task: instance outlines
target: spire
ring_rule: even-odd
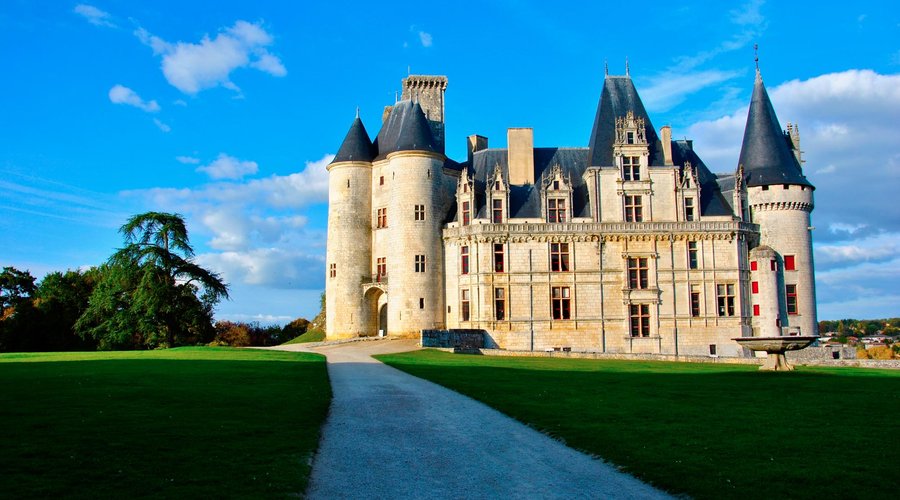
[[[605,76],[609,76],[608,62],[606,59],[604,62],[604,70]]]
[[[371,162],[375,155],[375,150],[364,126],[359,116],[359,112],[357,107],[357,115],[343,141],[332,163],[354,161]]]
[[[629,62],[627,57],[626,55],[625,64],[625,75],[626,77],[630,77],[630,73]]]
[[[790,139],[783,131],[778,120],[761,77],[757,70],[757,77],[755,81],[739,161],[745,171],[747,187],[781,184],[788,184],[812,186],[803,174],[800,166],[792,150]]]
[[[762,82],[762,79],[759,67],[758,46],[758,44],[754,44],[754,59],[756,71],[755,77],[757,82],[758,81]]]

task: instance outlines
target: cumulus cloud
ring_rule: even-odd
[[[75,13],[80,15],[93,25],[109,27],[117,27],[112,21],[112,16],[108,13],[94,6],[86,4],[77,4],[73,10]]]
[[[160,107],[155,100],[145,101],[134,91],[127,87],[117,84],[111,88],[108,94],[109,98],[112,103],[132,106],[140,109],[144,111],[154,113],[159,111]]]
[[[128,198],[138,198],[148,205],[186,214],[191,227],[195,227],[209,249],[197,258],[221,274],[230,282],[251,286],[304,289],[321,289],[323,285],[325,231],[309,227],[309,218],[299,210],[328,200],[328,176],[326,168],[335,155],[325,155],[320,160],[307,162],[303,171],[288,175],[273,175],[261,179],[216,181],[194,189],[180,189],[160,188],[122,193]],[[221,154],[218,160],[224,157],[235,163],[241,161]]]
[[[258,171],[258,167],[257,162],[242,160],[228,155],[224,153],[220,153],[216,160],[207,165],[198,167],[197,172],[205,172],[211,179],[239,179],[247,175],[254,174]]]
[[[181,42],[172,43],[152,34],[144,28],[137,29],[134,34],[157,55],[161,57],[163,74],[169,83],[184,93],[195,94],[203,90],[220,86],[237,92],[241,89],[230,80],[232,72],[240,68],[250,67],[277,77],[285,76],[287,71],[280,59],[268,51],[267,47],[273,44],[273,37],[263,28],[261,23],[250,23],[239,19],[233,26],[222,29],[212,39],[206,34],[199,43]]]

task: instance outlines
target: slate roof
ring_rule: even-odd
[[[616,118],[625,116],[628,111],[632,111],[636,118],[643,118],[646,126],[646,136],[649,148],[650,159],[650,166],[664,165],[664,158],[660,141],[630,77],[626,76],[606,76],[597,109],[589,143],[589,158],[590,166],[609,166],[614,165],[613,156],[613,146],[615,139],[615,124]]]
[[[758,70],[756,78],[747,120],[739,162],[744,167],[745,180],[747,187],[780,184],[803,185],[813,187],[803,174],[801,167],[792,151],[793,147],[789,138],[782,130]]]
[[[385,121],[375,140],[375,147],[377,151],[376,159],[382,159],[391,153],[399,151],[420,151],[441,152],[432,134],[426,117],[420,105],[409,100],[403,100],[398,102],[392,107],[388,117]]]
[[[376,151],[360,118],[356,117],[344,139],[332,163],[351,161],[361,161],[370,162],[376,157]]]

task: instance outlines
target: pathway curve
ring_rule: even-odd
[[[480,403],[450,390],[392,368],[373,359],[372,354],[409,351],[417,348],[414,340],[384,340],[305,348],[299,345],[291,350],[308,350],[326,354],[333,393],[333,401],[313,467],[308,495],[312,498],[666,498],[665,494],[606,464],[574,450]]]

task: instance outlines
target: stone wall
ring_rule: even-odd
[[[421,347],[450,348],[457,351],[476,351],[484,347],[485,332],[483,330],[469,329],[455,329],[447,330],[427,329],[421,331],[421,343]]]

